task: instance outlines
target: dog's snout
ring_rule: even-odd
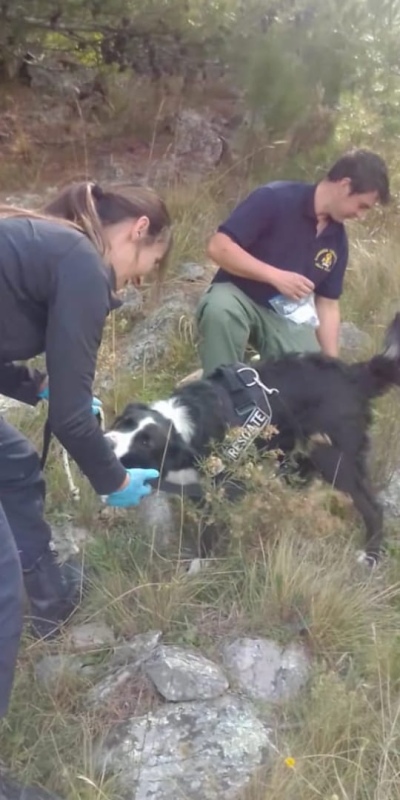
[[[132,438],[132,434],[123,431],[115,430],[111,430],[106,433],[105,437],[109,444],[115,455],[118,459],[122,459],[129,451],[131,443]]]

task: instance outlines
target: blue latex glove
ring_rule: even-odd
[[[44,386],[46,387],[39,392],[38,393],[38,397],[41,399],[49,400],[49,389],[48,385]]]
[[[124,508],[138,505],[142,497],[149,495],[152,491],[152,487],[145,483],[145,481],[158,478],[160,473],[154,469],[128,469],[127,473],[129,477],[129,482],[126,487],[105,497],[105,503],[110,506],[115,507]]]
[[[96,397],[92,397],[92,413],[96,416],[101,412],[102,408],[102,402]],[[46,387],[37,394],[40,399],[49,400],[49,388],[47,384]]]
[[[102,403],[100,399],[94,396],[93,395],[92,402],[92,413],[95,415],[101,413],[102,409]]]

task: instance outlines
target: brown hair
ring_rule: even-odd
[[[361,193],[377,192],[381,204],[386,205],[390,200],[390,186],[389,182],[388,169],[384,159],[375,153],[364,149],[359,149],[348,152],[336,161],[327,174],[327,179],[333,182],[348,178],[351,182],[351,193]]]
[[[38,212],[7,206],[0,207],[0,216],[27,216],[61,222],[85,233],[103,257],[107,255],[107,248],[103,230],[109,225],[116,224],[128,219],[136,219],[145,215],[149,220],[147,235],[141,241],[140,246],[145,246],[159,241],[167,243],[166,253],[160,264],[159,273],[165,272],[167,260],[172,243],[171,220],[165,204],[155,191],[147,187],[139,186],[121,186],[106,191],[96,183],[84,181],[67,185],[55,198]]]

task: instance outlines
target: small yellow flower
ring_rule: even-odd
[[[290,757],[285,758],[284,762],[287,767],[291,769],[294,769],[296,764],[296,762],[294,758],[289,756]]]

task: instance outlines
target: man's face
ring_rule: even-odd
[[[346,178],[333,184],[332,200],[330,214],[333,219],[338,222],[342,222],[352,219],[363,219],[368,211],[379,201],[378,192],[374,191],[363,193],[352,193],[351,180]]]

